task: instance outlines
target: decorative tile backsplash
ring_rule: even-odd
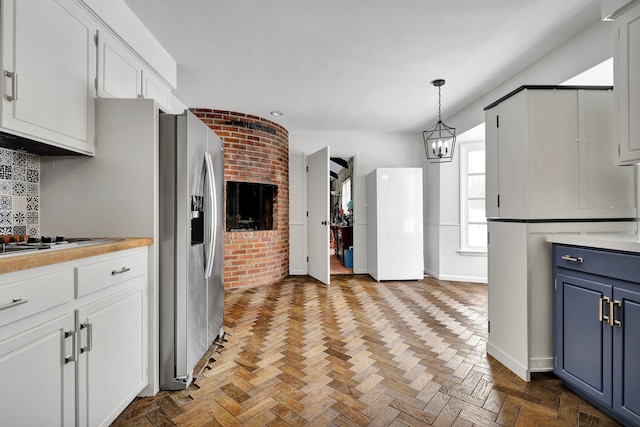
[[[40,160],[38,156],[29,154],[23,152],[0,148],[0,235],[15,234],[35,236],[39,236],[39,203],[40,197],[39,188]]]

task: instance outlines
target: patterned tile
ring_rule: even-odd
[[[26,234],[26,226],[13,226],[13,234],[23,235]]]
[[[14,166],[25,167],[26,165],[26,158],[27,154],[22,152],[14,152],[14,160],[13,164]]]
[[[39,171],[35,169],[26,169],[26,181],[33,183],[35,183],[39,182]]]
[[[9,211],[0,211],[0,226],[10,226],[12,223],[12,213],[9,209]]]
[[[32,225],[37,225],[39,222],[39,212],[37,211],[28,211],[26,212],[27,224]]]
[[[26,220],[26,213],[21,211],[17,211],[19,212],[15,212],[14,215],[13,220],[14,218],[14,224],[25,224]]]
[[[12,179],[16,181],[26,181],[27,177],[26,168],[22,167],[14,166],[12,169]]]
[[[22,234],[39,235],[39,199],[40,195],[39,186],[40,160],[38,156],[21,152],[0,148],[0,234]]]
[[[0,196],[0,210],[11,210],[12,208],[12,197],[10,196]]]
[[[0,195],[12,195],[12,191],[13,189],[12,184],[10,181],[1,179],[3,180],[0,180]]]
[[[18,196],[14,195],[12,198],[12,209],[14,212],[21,211],[25,211],[27,210],[27,206],[28,198],[25,196]]]
[[[4,179],[8,180],[12,179],[12,166],[6,165],[0,165],[0,179]]]
[[[27,197],[26,202],[26,210],[29,211],[38,211],[39,209],[39,198],[37,197]]]
[[[13,161],[13,151],[6,149],[0,149],[0,165],[11,165]]]
[[[27,196],[34,197],[39,197],[39,183],[34,183],[28,182],[27,185]]]
[[[40,162],[39,157],[35,155],[27,154],[26,159],[26,167],[29,169],[34,169],[39,170]]]
[[[25,182],[17,181],[13,181],[13,193],[14,195],[23,196],[26,194],[26,184]]]

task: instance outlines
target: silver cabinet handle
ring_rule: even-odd
[[[609,316],[603,314],[603,303],[608,304],[610,303],[610,299],[608,297],[604,296],[599,298],[599,321],[602,322],[609,323],[610,319],[611,312],[609,312]]]
[[[572,262],[583,263],[583,261],[584,261],[582,257],[573,257],[569,255],[564,255],[560,258],[563,260]]]
[[[615,306],[621,307],[621,302],[617,300],[615,300],[610,303],[610,317],[611,319],[609,323],[611,326],[622,327],[622,324],[620,320],[616,320],[615,317]]]
[[[80,353],[82,353],[87,352],[92,350],[92,324],[90,323],[83,323],[79,326],[81,330],[86,328],[87,330],[87,345],[83,347],[80,348]]]
[[[64,363],[66,364],[77,361],[76,353],[77,337],[77,332],[75,331],[65,331],[65,341],[68,337],[72,337],[72,347],[71,354],[67,356],[65,356],[65,360]]]
[[[112,270],[111,274],[114,275],[121,274],[130,271],[131,269],[127,267],[123,267],[119,270]]]
[[[5,94],[5,96],[6,100],[10,102],[19,100],[18,99],[17,88],[17,75],[15,72],[11,72],[6,70],[4,70],[4,76],[11,79],[11,95],[7,94]]]
[[[16,298],[12,298],[12,302],[0,306],[0,311],[4,310],[21,305],[27,303],[28,301],[27,299],[23,299],[20,297]]]

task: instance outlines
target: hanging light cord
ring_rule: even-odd
[[[438,100],[439,108],[439,121],[441,121],[441,86],[438,86],[438,90],[439,96]]]

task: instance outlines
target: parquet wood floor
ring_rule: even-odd
[[[485,353],[487,321],[487,290],[485,285],[437,281],[429,278],[419,282],[375,282],[366,275],[333,276],[330,289],[308,277],[292,276],[272,286],[225,292],[225,330],[229,333],[228,340],[187,390],[175,392],[162,392],[151,398],[137,398],[114,422],[113,426],[326,426],[588,426],[613,426],[617,423],[568,390],[551,374],[537,374],[529,384],[523,381]]]

